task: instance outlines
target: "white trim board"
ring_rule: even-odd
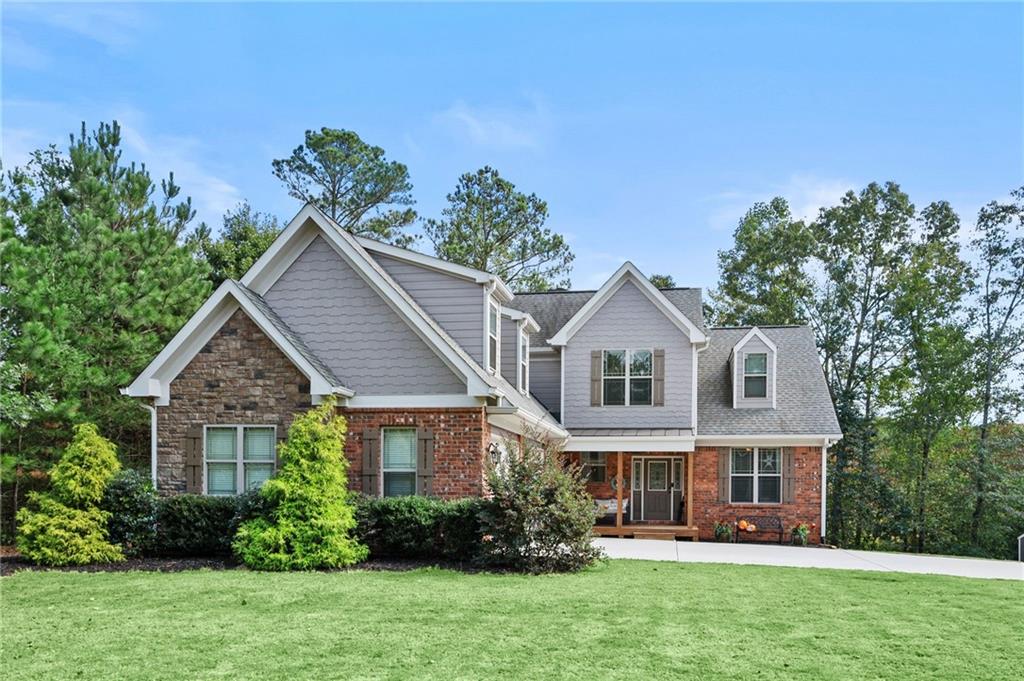
[[[547,342],[554,346],[564,346],[609,299],[627,282],[631,282],[668,318],[685,333],[692,343],[706,343],[708,339],[705,333],[690,320],[655,287],[631,262],[627,261],[601,287]]]
[[[570,436],[564,448],[565,451],[574,452],[590,451],[605,452],[691,452],[695,450],[695,438],[691,436]]]

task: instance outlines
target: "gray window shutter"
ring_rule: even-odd
[[[186,493],[202,494],[204,482],[203,426],[194,426],[187,429],[183,442],[183,450],[185,454],[185,467]]]
[[[655,349],[653,355],[652,406],[664,406],[665,392],[665,353],[664,349]]]
[[[361,487],[364,494],[375,497],[379,495],[378,480],[378,472],[380,468],[380,432],[376,429],[364,429],[362,443],[362,458]]]
[[[420,428],[417,433],[417,473],[416,494],[423,496],[431,496],[433,492],[434,435],[432,429]]]
[[[782,503],[795,503],[795,486],[796,482],[795,459],[795,453],[793,447],[785,447],[782,451]]]
[[[729,484],[730,480],[729,471],[729,464],[730,448],[726,447],[718,447],[718,503],[729,503]]]
[[[601,383],[602,369],[602,351],[594,349],[591,353],[590,382],[590,402],[591,406],[601,406],[602,398],[602,387]]]

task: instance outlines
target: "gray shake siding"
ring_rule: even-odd
[[[483,367],[484,299],[483,285],[418,265],[375,253],[371,254],[377,261],[456,342],[475,360]]]
[[[569,341],[565,349],[565,404],[562,416],[563,425],[572,428],[692,428],[692,345],[688,337],[658,309],[647,298],[632,282],[626,282]],[[665,349],[665,403],[664,407],[642,406],[612,406],[590,407],[590,351],[606,349]]]
[[[772,408],[772,396],[775,389],[774,368],[776,358],[770,348],[759,338],[755,336],[738,349],[736,355],[733,359],[734,364],[729,369],[734,369],[733,390],[736,397],[735,402],[737,408]],[[767,389],[765,398],[744,398],[743,388],[744,382],[744,357],[745,353],[766,353],[768,362],[767,369]]]
[[[502,318],[501,329],[501,370],[502,376],[514,386],[518,387],[517,378],[518,363],[517,362],[517,351],[518,325],[513,321],[506,318]]]
[[[309,347],[334,373],[345,386],[363,395],[435,394],[465,394],[465,385],[361,277],[319,235],[296,260],[263,297],[291,329],[300,335]]]
[[[532,356],[530,362],[530,391],[550,412],[557,413],[561,410],[560,379],[560,356],[556,354],[545,354],[542,359],[540,355]]]

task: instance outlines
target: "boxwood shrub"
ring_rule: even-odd
[[[468,562],[475,560],[480,553],[481,533],[479,516],[483,500],[470,498],[453,501],[417,496],[381,498],[360,497],[356,506],[357,536],[369,548],[371,558],[439,559]]]
[[[157,527],[154,554],[162,556],[187,556],[191,557],[212,556],[230,553],[235,515],[238,507],[238,498],[225,496],[207,496],[192,494],[184,494],[160,499],[157,510]]]

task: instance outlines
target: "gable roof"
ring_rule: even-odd
[[[753,338],[758,338],[773,352],[777,353],[777,347],[773,341],[769,338],[756,326],[754,326],[738,341],[734,344],[732,351],[734,354],[744,346],[747,342]]]
[[[310,393],[314,395],[340,394],[348,397],[355,394],[340,383],[334,374],[279,317],[259,295],[233,280],[226,280],[219,287],[130,385],[122,390],[122,394],[137,397],[156,397],[158,405],[166,405],[169,400],[169,386],[173,380],[237,309],[241,308],[264,333],[310,381]]]
[[[547,345],[547,341],[573,317],[596,293],[595,289],[584,291],[553,291],[534,293],[518,293],[512,302],[512,306],[530,314],[540,327],[537,336],[541,342],[535,345]],[[667,288],[659,290],[664,297],[697,326],[703,329],[704,323],[701,288]]]
[[[729,359],[737,343],[752,331],[752,327],[717,327],[709,330],[710,343],[699,355],[698,372],[698,436],[815,435],[841,437],[841,431],[821,366],[812,330],[807,326],[763,326],[758,329],[776,348],[776,408],[734,409],[732,401],[733,386],[729,366]]]

